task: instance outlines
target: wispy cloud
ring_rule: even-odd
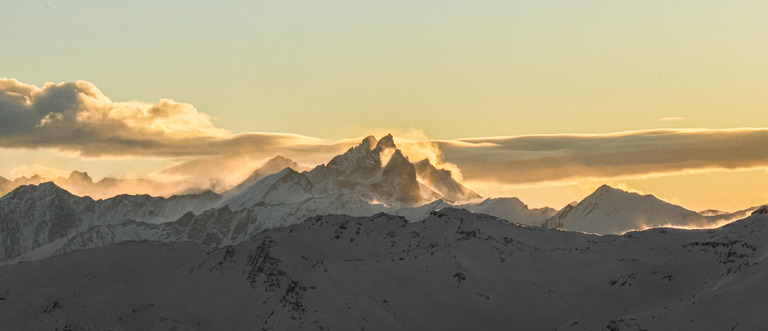
[[[685,118],[683,117],[664,117],[657,120],[665,122],[674,121],[678,121],[685,120]]]

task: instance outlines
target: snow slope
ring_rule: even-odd
[[[600,330],[756,330],[768,325],[768,294],[766,260],[768,209],[763,208],[748,218],[719,229],[694,231],[662,229],[603,236],[519,226],[491,217],[454,209],[431,213],[424,221],[411,223],[402,218],[383,214],[363,218],[337,215],[318,216],[296,225],[263,231],[244,243],[210,251],[191,243],[128,242],[0,268],[0,324],[9,329],[142,329],[383,330]]]
[[[710,216],[703,216],[696,212],[663,201],[651,195],[643,195],[627,192],[604,185],[576,205],[568,205],[543,223],[542,227],[559,228],[571,231],[604,234],[618,234],[634,230],[645,229],[653,227],[715,227],[726,223],[738,217],[744,217],[748,214],[744,211],[731,214],[722,214]]]
[[[222,205],[226,205],[234,209],[240,209],[249,207],[253,207],[260,204],[288,204],[298,202],[316,196],[320,195],[318,191],[304,173],[299,173],[290,168],[286,168],[281,171],[267,176],[244,189],[223,202]]]
[[[277,156],[269,160],[263,165],[257,169],[246,179],[234,188],[223,193],[222,196],[227,197],[238,195],[249,187],[267,176],[278,173],[286,168],[290,168],[294,170],[299,170],[300,166],[294,161],[277,154]]]

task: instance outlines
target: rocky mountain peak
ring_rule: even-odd
[[[444,176],[451,176],[451,172],[447,170],[442,169],[438,169],[433,165],[431,163],[427,158],[423,160],[418,162],[414,164],[418,173],[425,173],[423,174],[429,173],[432,175],[440,174]]]
[[[286,192],[293,191],[299,192],[301,197],[318,197],[335,194],[341,194],[369,201],[378,201],[385,204],[410,205],[445,197],[451,201],[465,201],[480,197],[452,179],[450,171],[438,170],[427,161],[419,166],[431,169],[430,182],[441,182],[435,185],[439,190],[435,190],[420,183],[416,168],[396,145],[392,135],[390,133],[378,140],[372,136],[365,137],[360,144],[333,158],[325,165],[319,165],[310,171],[290,176],[280,175],[284,178],[279,187],[265,182],[247,181],[223,195],[252,204],[267,197],[267,191],[281,190]],[[247,187],[258,185],[259,189],[253,191],[261,193],[248,197],[234,197],[243,194],[250,194]],[[278,163],[285,167],[287,158],[277,157],[267,164]],[[272,169],[270,173],[275,174],[282,169]],[[422,195],[422,189],[431,194]],[[268,180],[265,175],[259,181]]]
[[[438,169],[428,161],[428,158],[414,164],[417,176],[421,182],[427,185],[434,190],[441,194],[446,201],[454,202],[465,201],[481,198],[481,196],[465,187],[452,178],[452,173],[448,170],[442,169]]]
[[[393,149],[397,148],[394,142],[394,138],[391,134],[387,134],[387,135],[381,138],[378,142],[375,149],[380,151],[386,149]]]
[[[371,186],[379,197],[383,197],[390,201],[395,201],[402,204],[411,205],[421,202],[421,191],[417,179],[414,165],[404,156],[400,150],[395,150],[392,156],[382,172],[380,180]]]
[[[259,179],[264,177],[267,175],[278,172],[286,168],[299,169],[299,164],[292,160],[281,155],[278,155],[269,160],[252,174],[252,177],[256,176]]]
[[[606,184],[602,185],[591,194],[581,201],[581,203],[588,202],[593,202],[605,200],[605,201],[612,200],[625,200],[629,201],[652,200],[662,202],[652,195],[642,195],[637,193],[631,192],[626,191],[612,187]]]
[[[374,136],[370,135],[369,135],[361,141],[361,142],[358,146],[362,149],[369,151],[374,149],[377,144],[377,140]]]
[[[402,154],[401,150],[397,149],[393,154],[388,163],[386,164],[385,169],[390,168],[404,168],[402,167],[411,168],[415,167],[409,161],[407,157]],[[404,169],[407,170],[409,169]]]
[[[568,206],[546,221],[542,227],[556,227],[568,230],[592,233],[611,234],[618,234],[633,230],[672,225],[697,227],[708,226],[717,220],[713,218],[708,218],[688,209],[663,201],[652,195],[645,195],[629,192],[603,185],[594,192],[572,207]]]
[[[265,163],[265,166],[271,164],[298,164],[292,160],[281,155],[276,155],[276,156],[269,160]]]
[[[625,193],[629,193],[622,190],[614,188],[606,184],[603,184],[597,189],[592,193],[595,194],[599,194],[614,193],[618,193],[620,192]]]

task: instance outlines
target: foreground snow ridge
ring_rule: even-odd
[[[756,330],[768,325],[768,271],[766,267],[768,210],[762,207],[745,219],[714,230],[659,229],[602,236],[516,225],[494,217],[448,207],[417,222],[383,213],[364,218],[339,215],[317,216],[295,225],[262,231],[240,244],[213,249],[191,243],[126,242],[0,268],[0,324],[9,329],[59,329],[82,330],[131,329],[394,330],[602,330]]]

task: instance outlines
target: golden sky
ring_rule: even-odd
[[[392,132],[404,141],[429,141],[440,148],[444,161],[459,165],[468,185],[484,195],[513,195],[532,205],[557,206],[582,198],[602,182],[650,193],[693,209],[738,209],[768,202],[760,183],[766,183],[766,141],[762,130],[741,129],[768,127],[768,34],[768,3],[761,1],[646,1],[624,2],[590,1],[322,1],[136,1],[121,3],[98,1],[54,2],[9,0],[0,2],[0,12],[13,13],[0,20],[0,38],[6,46],[0,54],[0,76],[5,76],[0,102],[0,176],[9,177],[37,172],[66,173],[77,168],[96,176],[164,176],[163,168],[186,169],[182,176],[194,176],[190,168],[205,169],[220,155],[251,155],[230,163],[254,167],[275,153],[289,154],[308,165],[322,163],[366,135]],[[503,147],[488,148],[466,145],[478,140]],[[483,171],[482,164],[497,164],[491,171]]]

